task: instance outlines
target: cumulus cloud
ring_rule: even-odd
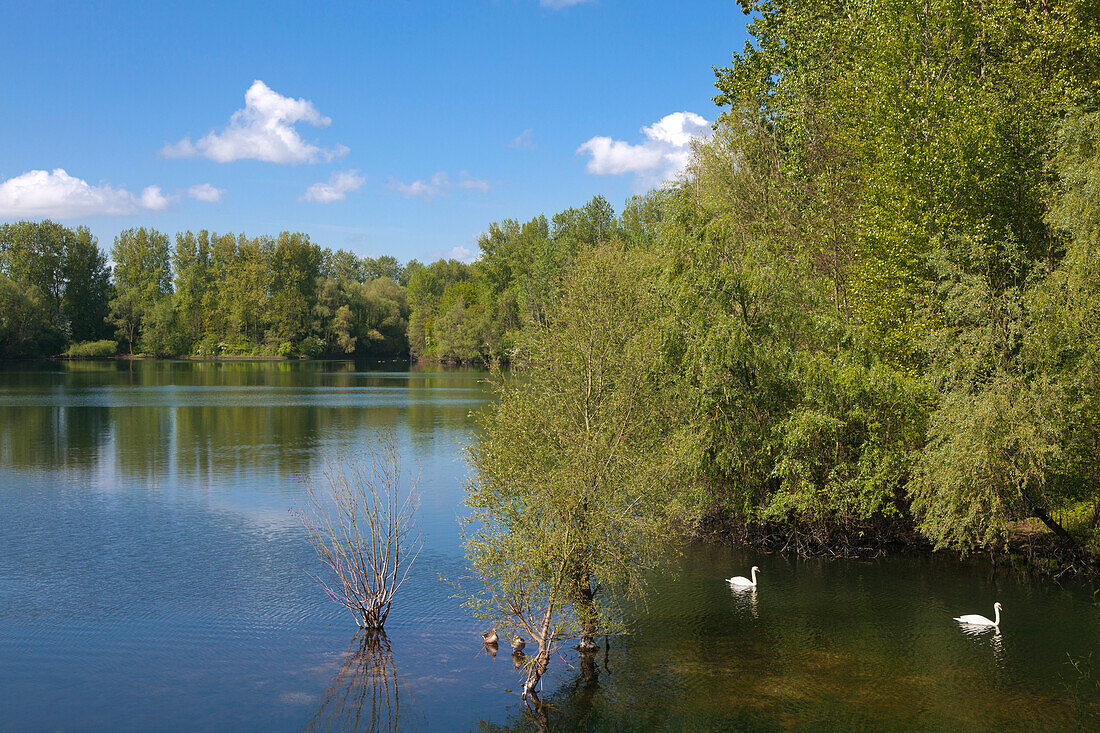
[[[635,188],[644,189],[676,179],[684,170],[690,160],[692,140],[709,136],[711,131],[708,121],[696,114],[688,112],[677,112],[666,116],[654,124],[640,129],[646,138],[643,142],[635,144],[602,136],[593,137],[578,148],[577,153],[588,153],[591,157],[586,166],[587,172],[598,175],[613,175],[634,174]]]
[[[148,186],[137,196],[122,188],[115,188],[106,183],[94,186],[79,178],[71,176],[62,168],[51,171],[33,170],[0,183],[0,216],[15,217],[51,217],[64,219],[104,215],[130,215],[142,210],[160,211],[169,207],[175,198],[164,194],[158,186]]]
[[[220,132],[212,131],[194,143],[188,136],[173,144],[165,145],[160,152],[164,157],[178,158],[202,156],[218,162],[228,162],[244,159],[250,159],[287,164],[309,163],[331,160],[347,153],[349,149],[341,144],[332,149],[324,149],[303,139],[294,125],[301,122],[317,127],[328,127],[332,119],[321,115],[311,102],[303,98],[295,99],[281,95],[257,79],[245,93],[245,107],[233,113],[227,126]]]
[[[219,203],[226,192],[225,189],[218,188],[208,183],[203,183],[191,186],[187,190],[187,195],[191,198],[200,201],[210,203]]]
[[[557,10],[592,1],[590,0],[540,0],[540,6]]]
[[[451,180],[449,175],[444,171],[438,171],[429,179],[420,179],[407,183],[391,178],[388,183],[389,188],[407,198],[418,198],[429,200],[445,195],[451,190],[456,188],[486,193],[491,187],[488,181],[471,177],[466,171],[461,171],[457,182]]]
[[[141,207],[149,210],[160,211],[167,209],[172,204],[172,197],[166,196],[161,190],[159,186],[154,185],[144,188],[138,202]]]
[[[298,200],[325,203],[345,200],[348,192],[358,190],[365,183],[366,178],[360,175],[358,170],[337,171],[331,175],[328,182],[320,182],[310,185]]]

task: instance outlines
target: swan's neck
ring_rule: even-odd
[[[751,585],[756,586],[757,583],[756,578],[757,569],[754,567],[751,571]]]
[[[995,606],[994,608],[995,612],[994,625],[999,627],[1000,612],[1000,608]]]

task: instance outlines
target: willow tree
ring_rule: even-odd
[[[595,648],[594,637],[623,629],[623,601],[642,588],[643,571],[657,563],[676,511],[676,487],[683,486],[692,432],[676,415],[677,392],[663,367],[659,314],[662,310],[655,262],[650,254],[609,244],[582,251],[546,326],[528,334],[513,357],[514,373],[495,377],[500,400],[482,418],[477,440],[466,449],[473,471],[466,502],[474,509],[467,539],[467,557],[481,587],[469,598],[473,612],[500,627],[527,633],[538,649],[528,664],[524,692],[531,692],[564,640],[580,638],[580,650]]]

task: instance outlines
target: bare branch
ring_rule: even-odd
[[[328,490],[319,494],[313,486],[307,487],[307,509],[296,511],[323,566],[325,578],[311,573],[328,596],[351,611],[360,627],[377,630],[382,629],[396,593],[404,583],[423,546],[418,517],[419,501],[414,478],[408,491],[403,493],[398,453],[394,439],[388,439],[377,452],[372,450],[368,466],[329,465],[324,472]]]

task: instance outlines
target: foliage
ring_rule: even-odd
[[[90,341],[71,344],[62,355],[72,358],[101,358],[114,356],[117,352],[118,348],[118,342],[109,340],[101,340],[97,341]]]
[[[55,354],[63,346],[64,336],[51,321],[48,299],[36,286],[25,288],[6,276],[0,273],[0,357],[23,357]]]
[[[0,348],[0,353],[31,355],[51,354],[68,339],[83,340],[104,336],[107,332],[104,320],[110,295],[110,271],[95,239],[86,227],[70,229],[49,220],[39,222],[17,222],[0,226],[0,274],[22,291],[22,296],[9,295],[14,310],[9,319],[9,325],[20,334],[10,336],[21,344]],[[18,328],[13,323],[32,316],[33,323],[24,319]]]
[[[972,548],[1002,541],[1016,520],[1036,516],[1071,543],[1054,514],[1084,500],[1099,506],[1093,455],[1100,442],[1090,331],[1096,319],[1095,221],[1096,121],[1086,110],[1097,102],[1095,12],[1078,3],[832,3],[823,0],[797,4],[745,0],[754,42],[716,74],[717,103],[725,109],[712,138],[696,150],[686,183],[668,195],[657,228],[675,305],[667,351],[698,416],[705,415],[699,466],[710,481],[697,498],[701,507],[717,505],[743,521],[836,526],[853,518],[914,519],[936,545]]]
[[[595,634],[621,630],[617,604],[640,588],[639,569],[653,565],[669,537],[676,493],[689,476],[685,459],[692,436],[690,425],[673,424],[677,392],[663,368],[659,348],[658,266],[654,258],[629,257],[618,242],[583,249],[545,326],[525,334],[515,354],[516,373],[509,377],[496,373],[500,401],[483,416],[477,439],[466,451],[474,472],[466,501],[474,510],[466,551],[482,590],[470,599],[473,609],[503,627],[524,629],[538,645],[525,688],[530,691],[563,639],[578,636],[589,646]]]

